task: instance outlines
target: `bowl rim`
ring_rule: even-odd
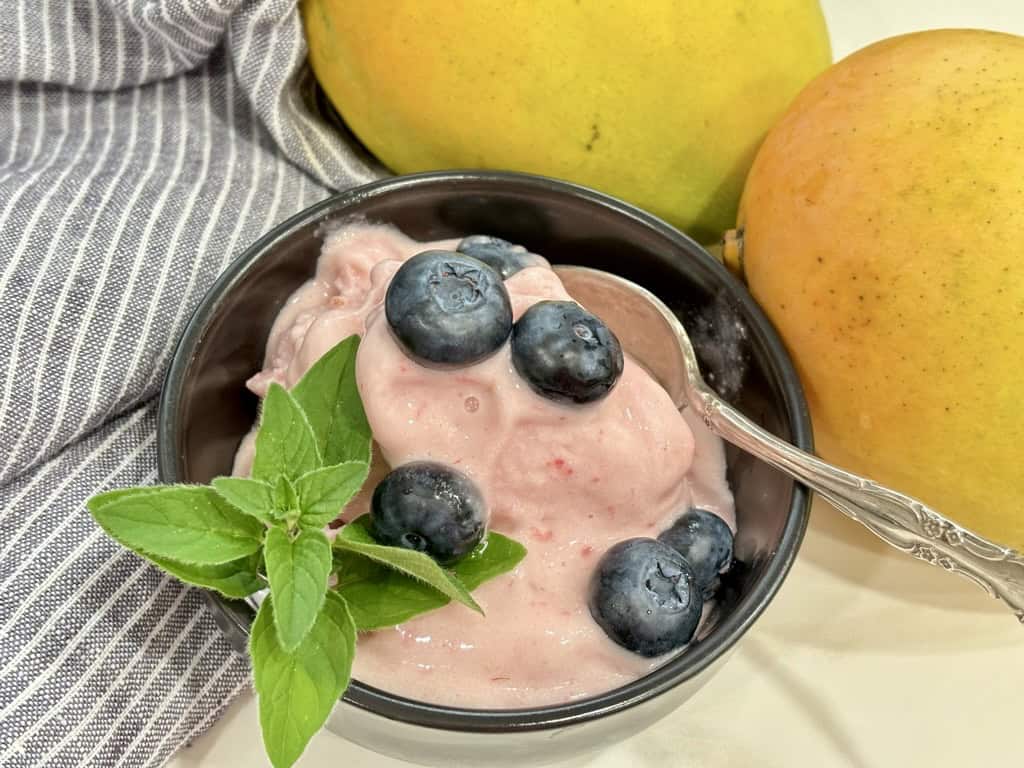
[[[749,316],[751,331],[767,349],[769,364],[778,381],[795,445],[810,452],[813,448],[811,421],[800,381],[786,348],[768,318],[744,286],[719,261],[694,240],[657,217],[619,199],[578,184],[548,177],[508,171],[450,170],[389,177],[336,193],[279,223],[234,259],[203,296],[179,339],[161,391],[158,412],[158,470],[161,483],[181,482],[177,475],[177,414],[186,374],[219,302],[267,252],[300,228],[366,199],[455,182],[481,182],[576,197],[645,226],[691,257],[705,261]],[[716,627],[713,637],[638,679],[605,693],[568,703],[516,709],[470,709],[416,701],[369,686],[353,678],[341,700],[360,709],[412,725],[441,730],[482,733],[501,733],[559,728],[605,717],[646,702],[697,676],[730,651],[763,612],[779,590],[797,555],[809,520],[811,494],[805,486],[795,483],[788,516],[773,557],[755,588],[743,597],[729,617]],[[208,600],[223,630],[247,638],[249,621],[239,603],[208,592]]]

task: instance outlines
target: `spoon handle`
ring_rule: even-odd
[[[920,501],[838,468],[775,437],[729,406],[708,390],[699,390],[700,411],[708,427],[721,437],[797,479],[889,544],[923,561],[968,578],[995,597],[1003,600],[1024,624],[1024,556],[1014,550],[1000,546],[952,522]]]

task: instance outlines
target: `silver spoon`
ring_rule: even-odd
[[[634,283],[610,273],[582,267],[559,265],[554,268],[570,295],[604,320],[634,357],[643,360],[680,408],[689,406],[695,409],[712,432],[806,485],[889,544],[925,562],[965,576],[997,598],[1002,599],[1024,624],[1024,555],[998,545],[954,523],[920,501],[829,464],[773,436],[724,402],[703,380],[692,345],[680,321],[656,296]]]

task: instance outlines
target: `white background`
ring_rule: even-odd
[[[597,757],[573,762],[574,768],[794,768],[887,768],[891,766],[969,768],[989,764],[1020,765],[1024,755],[1019,735],[1024,676],[1021,648],[1024,632],[1007,611],[964,582],[892,552],[819,500],[800,557],[779,595],[722,671],[685,706],[651,729]],[[975,0],[946,3],[926,0],[824,0],[836,59],[873,41],[899,33],[935,27],[981,27],[1024,34],[1024,0]],[[228,768],[265,766],[254,700],[248,694],[235,703],[223,720],[169,763],[172,768]],[[302,768],[400,768],[404,763],[377,756],[328,733],[319,734],[298,764]]]

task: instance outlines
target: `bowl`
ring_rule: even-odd
[[[352,216],[392,224],[416,239],[431,240],[483,232],[518,242],[558,263],[578,264],[616,272],[652,290],[680,316],[694,340],[710,383],[740,410],[773,433],[810,451],[811,425],[799,381],[781,340],[744,287],[701,246],[660,220],[614,198],[562,181],[513,173],[460,171],[421,174],[390,178],[330,197],[275,227],[234,261],[205,296],[184,332],[168,372],[160,404],[158,445],[161,482],[200,483],[230,472],[234,451],[256,416],[258,400],[245,389],[244,381],[262,367],[265,343],[275,315],[292,292],[314,272],[324,222]],[[738,524],[735,548],[743,567],[733,572],[701,634],[688,649],[644,677],[610,692],[562,705],[510,710],[469,710],[414,701],[353,681],[328,721],[328,729],[377,752],[413,762],[437,765],[528,765],[552,762],[619,742],[675,710],[716,671],[774,597],[797,554],[808,519],[810,498],[806,489],[752,456],[727,448],[728,480],[735,496]],[[207,595],[219,625],[238,650],[244,652],[254,611],[248,603]]]

